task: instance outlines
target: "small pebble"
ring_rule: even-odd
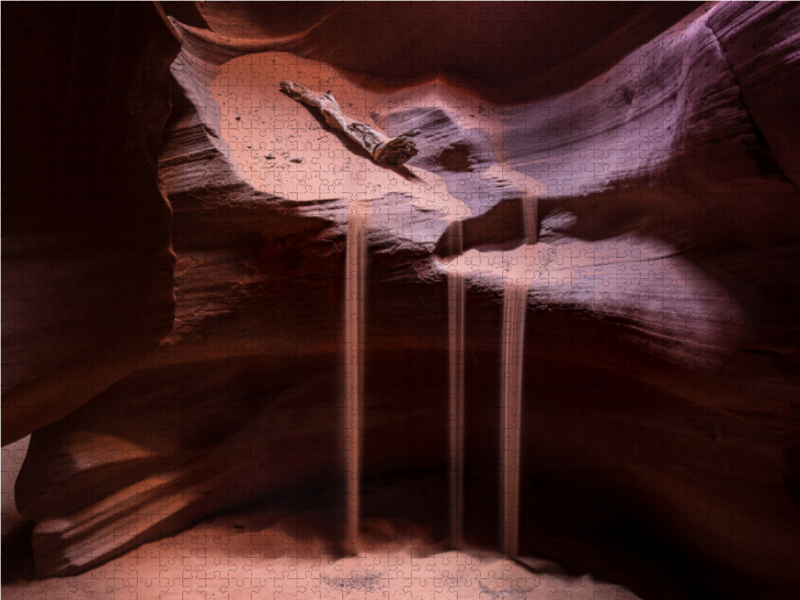
[[[300,164],[304,163],[305,161],[305,159],[301,157],[290,158],[289,162]]]
[[[269,154],[264,155],[264,158],[268,160],[274,160],[275,158],[275,156],[271,153]]]
[[[235,119],[236,121],[240,121],[241,119],[241,117],[240,116],[236,116]]]

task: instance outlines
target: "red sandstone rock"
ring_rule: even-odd
[[[170,113],[169,66],[179,50],[179,42],[165,16],[151,3],[127,7],[107,5],[11,6],[3,11],[12,26],[6,27],[6,42],[15,49],[5,61],[4,81],[13,92],[6,95],[3,157],[6,218],[3,230],[3,407],[2,440],[5,445],[65,416],[127,374],[171,329],[174,312],[173,269],[175,258],[170,247],[170,209],[158,176],[156,163],[163,126]]]
[[[539,194],[540,238],[551,263],[531,284],[525,348],[523,471],[535,477],[567,482],[606,501],[697,563],[697,577],[744,597],[790,594],[799,584],[800,538],[796,446],[798,431],[797,258],[798,196],[790,141],[799,134],[790,115],[778,128],[774,119],[798,94],[794,5],[718,5],[644,43],[606,72],[561,95],[524,97],[520,103],[498,104],[445,75],[395,89],[376,78],[380,55],[367,66],[335,55],[318,32],[335,21],[297,18],[298,28],[230,37],[214,4],[204,14],[211,31],[177,25],[185,44],[171,71],[175,79],[173,110],[161,147],[160,173],[174,212],[171,241],[178,258],[174,282],[177,305],[173,331],[137,370],[58,422],[36,432],[17,487],[21,511],[36,520],[34,550],[40,575],[76,573],[215,512],[281,490],[320,484],[339,468],[344,228],[351,192],[371,197],[366,337],[366,472],[372,474],[447,466],[447,290],[442,262],[452,215],[464,216],[467,267],[467,459],[470,470],[494,472],[497,462],[502,260],[522,261],[519,197]],[[303,85],[329,80],[359,102],[352,103],[390,136],[418,126],[420,154],[408,163],[409,173],[381,170],[325,129],[306,108],[280,98],[276,86],[287,70]],[[485,85],[507,80],[508,72],[471,71]],[[749,102],[764,81],[781,81],[767,98]],[[333,175],[323,173],[326,157],[335,156]],[[239,23],[266,23],[253,15]]]

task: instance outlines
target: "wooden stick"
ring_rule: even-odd
[[[417,155],[418,151],[412,138],[419,134],[419,130],[412,130],[394,138],[389,138],[379,131],[364,123],[353,120],[345,115],[330,91],[323,94],[315,92],[304,86],[290,81],[285,80],[280,82],[280,90],[295,100],[307,105],[319,109],[330,127],[341,131],[367,151],[376,162],[394,165],[401,165]]]

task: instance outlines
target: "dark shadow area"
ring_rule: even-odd
[[[500,201],[490,209],[479,216],[462,219],[461,223],[463,239],[462,252],[473,249],[484,251],[492,251],[511,250],[525,243],[526,238],[524,222],[522,201],[518,198],[513,198]],[[452,223],[439,238],[434,249],[434,255],[441,258],[448,258],[453,256],[453,249],[457,247],[454,238],[458,235]]]
[[[14,583],[19,581],[35,579],[35,572],[33,552],[31,543],[34,523],[30,522],[11,534],[2,536],[2,565],[0,569],[0,580],[4,585]]]
[[[211,30],[208,24],[198,8],[196,2],[192,1],[163,1],[159,3],[166,14],[180,22],[200,29]]]

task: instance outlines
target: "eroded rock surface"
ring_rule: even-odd
[[[8,444],[64,416],[137,368],[139,363],[171,329],[174,313],[173,280],[174,255],[170,247],[170,209],[158,176],[157,160],[163,127],[170,113],[169,68],[181,45],[165,16],[153,2],[127,7],[109,5],[9,6],[3,13],[15,26],[6,28],[6,42],[14,48],[5,65],[4,80],[14,92],[7,95],[3,153],[6,220],[3,226],[3,403],[2,444]]]
[[[796,23],[796,5],[723,5],[705,7],[571,92],[504,104],[444,75],[399,86],[327,64],[324,44],[314,51],[315,33],[291,33],[291,41],[239,35],[178,25],[184,47],[173,65],[173,109],[161,147],[159,170],[173,210],[176,313],[172,331],[136,370],[60,421],[36,432],[17,489],[21,511],[35,519],[34,550],[40,576],[75,574],[204,517],[277,491],[335,482],[340,469],[345,226],[351,200],[370,199],[367,290],[365,471],[371,475],[447,466],[447,268],[467,272],[467,469],[489,475],[497,470],[502,289],[506,277],[530,279],[525,349],[523,471],[531,477],[567,483],[599,497],[694,563],[694,575],[707,584],[744,597],[788,595],[800,585],[796,568],[800,557],[798,361],[798,194],[790,161],[798,131],[789,117],[781,130],[758,124],[783,111],[798,94],[797,36],[776,23]],[[418,127],[418,155],[400,169],[383,168],[277,89],[286,78],[319,90],[331,89],[341,105],[390,136]],[[522,247],[521,199],[538,198],[540,246]],[[448,258],[450,222],[464,220],[464,254]],[[780,84],[751,108],[748,98],[771,74]],[[743,49],[765,60],[751,65]]]

